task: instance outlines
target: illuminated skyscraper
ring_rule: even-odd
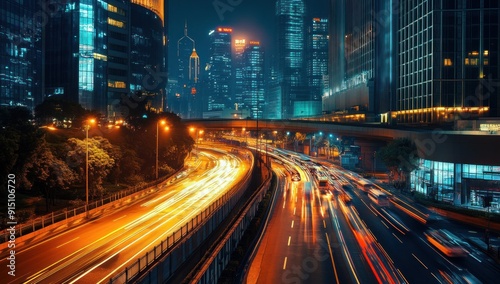
[[[185,23],[184,32],[184,36],[179,39],[177,43],[177,59],[178,85],[175,100],[172,106],[173,111],[184,118],[190,118],[193,116],[192,111],[192,105],[193,101],[197,95],[196,92],[196,86],[199,75],[199,58],[195,49],[195,42],[192,38],[188,36],[188,32],[187,23]]]
[[[277,33],[278,70],[278,78],[281,88],[282,109],[281,118],[287,118],[307,115],[307,110],[303,108],[306,101],[310,101],[310,97],[307,85],[305,58],[305,36],[306,32],[305,21],[305,6],[303,0],[276,0],[276,15],[278,34]]]
[[[243,71],[244,65],[243,58],[243,54],[247,45],[246,39],[234,39],[234,54],[233,58],[234,78],[234,104],[238,104],[238,108],[244,108],[243,95],[244,88],[243,85]]]
[[[309,28],[308,50],[307,55],[307,70],[310,89],[313,101],[321,101],[322,95],[327,91],[328,87],[324,82],[328,82],[327,78],[328,74],[328,19],[320,18],[313,18],[311,26]]]
[[[0,55],[0,105],[5,106],[24,106],[32,111],[35,106],[42,101],[43,97],[42,76],[42,30],[43,26],[39,17],[35,17],[36,13],[41,8],[36,1],[23,1],[8,0],[0,1],[0,40],[2,48]],[[58,13],[60,9],[54,9],[53,12]]]
[[[440,0],[423,0],[414,5],[409,0],[401,0],[399,12],[399,58],[400,72],[396,101],[397,121],[411,123],[439,123],[461,119],[468,119],[483,116],[500,117],[500,64],[499,60],[500,48],[499,40],[500,6],[499,1],[467,0],[454,1]]]
[[[95,110],[106,116],[114,100],[119,101],[122,96],[128,96],[130,91],[128,82],[130,73],[128,53],[130,52],[130,5],[121,1],[110,1],[106,2],[89,0],[81,0],[74,3],[68,4],[62,12],[50,17],[47,26],[45,43],[46,53],[45,68],[46,72],[45,83],[47,95],[61,95],[67,100],[79,103],[85,108]]]
[[[233,100],[231,91],[232,83],[232,65],[231,40],[232,28],[228,27],[218,27],[214,30],[210,31],[210,56],[207,68],[208,76],[208,111],[220,110],[233,107]]]
[[[95,110],[110,118],[126,115],[120,105],[120,101],[138,91],[149,96],[150,106],[155,110],[162,111],[164,104],[165,86],[167,81],[165,69],[165,49],[164,0],[133,0],[129,1],[117,0],[102,1],[98,0],[81,0],[63,5],[61,12],[50,16],[46,28],[45,48],[46,52],[45,65],[45,89],[47,95],[62,95],[68,100],[80,103],[85,108]]]
[[[264,78],[264,52],[259,41],[249,41],[244,50],[242,58],[243,64],[242,72],[243,90],[242,98],[245,108],[250,110],[250,116],[253,118],[263,118],[264,100],[264,89],[265,85]]]
[[[398,1],[358,0],[331,0],[330,37],[330,45],[329,92],[323,96],[323,112],[330,113],[332,120],[347,120],[351,119],[373,121],[377,119],[377,114],[386,113],[393,109],[396,86],[395,79],[397,68],[396,46],[397,46]]]
[[[130,87],[130,92],[135,92],[139,91],[149,96],[151,109],[157,111],[163,111],[165,107],[167,79],[166,73],[166,40],[164,18],[164,4],[165,0],[131,0],[131,24],[130,29],[131,35],[130,50],[130,66],[131,70]]]

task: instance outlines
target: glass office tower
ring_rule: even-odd
[[[159,111],[163,109],[166,80],[164,51],[165,53],[164,0],[155,1],[135,0],[128,1],[120,0],[81,0],[66,4],[64,9],[59,13],[49,17],[45,34],[45,87],[46,95],[61,95],[68,100],[80,103],[84,108],[97,111],[107,118],[120,117],[127,114],[120,105],[120,101],[136,92],[140,92],[148,96],[152,109]]]
[[[264,52],[262,47],[258,41],[249,41],[244,50],[242,59],[243,63],[242,79],[243,83],[243,91],[242,98],[245,108],[250,109],[250,116],[253,118],[263,118],[264,100],[264,86],[265,88],[264,79]]]
[[[26,107],[32,112],[34,107],[42,101],[43,97],[43,65],[42,40],[44,25],[41,18],[37,17],[37,12],[47,16],[60,12],[65,6],[55,6],[49,10],[42,10],[42,6],[38,5],[37,1],[25,1],[5,0],[0,2],[0,42],[2,47],[0,53],[0,106],[21,106]]]
[[[304,106],[303,102],[310,101],[310,95],[307,84],[305,58],[306,34],[305,17],[306,9],[303,0],[276,0],[276,6],[277,34],[277,64],[278,79],[281,89],[281,99],[282,105],[280,118],[288,118],[307,115],[302,107]]]
[[[499,68],[498,55],[500,51],[499,30],[499,2],[486,0],[425,0],[421,1],[401,0],[399,23],[399,80],[397,92],[397,121],[412,123],[440,123],[463,119],[477,118],[483,116],[500,116],[500,105]]]
[[[324,83],[329,81],[327,80],[328,72],[328,50],[329,38],[328,34],[329,28],[328,23],[328,19],[322,18],[313,18],[309,30],[307,65],[307,70],[310,89],[311,91],[312,99],[316,101],[321,101],[321,97],[327,90],[327,84]]]
[[[166,91],[167,81],[165,55],[166,37],[164,33],[164,0],[151,1],[131,0],[131,27],[130,31],[131,35],[130,48],[130,89],[131,93],[138,92],[148,96],[151,110],[156,111],[163,111],[166,98]]]
[[[395,75],[397,71],[396,51],[397,45],[397,25],[399,1],[395,0],[380,1],[372,0],[331,0],[330,39],[330,61],[329,92],[323,96],[323,111],[329,114],[330,120],[343,121],[357,120],[368,121],[380,121],[378,115],[388,112],[393,109],[393,101],[396,89]]]
[[[214,30],[210,31],[210,56],[207,68],[208,74],[208,111],[222,110],[226,108],[233,108],[232,87],[232,59],[231,40],[232,28],[228,27],[218,27]]]

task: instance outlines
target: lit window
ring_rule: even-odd
[[[93,57],[98,60],[107,61],[107,56],[102,54],[97,53],[93,53]]]
[[[452,66],[452,62],[451,59],[447,58],[445,58],[444,61],[444,66]]]
[[[116,20],[108,17],[107,21],[109,25],[115,26],[120,28],[124,28],[125,27],[125,23],[121,21]]]
[[[465,58],[465,65],[470,65],[470,61],[469,58]]]
[[[483,54],[485,55],[483,56],[488,56],[489,55],[489,51],[488,50],[484,50]]]
[[[484,61],[484,65],[489,65],[489,61],[488,58],[485,58]]]
[[[122,81],[118,81],[108,80],[108,87],[113,88],[122,88],[120,89],[126,88],[126,83]]]

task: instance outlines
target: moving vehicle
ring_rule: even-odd
[[[368,195],[371,200],[376,204],[379,206],[384,207],[389,206],[390,204],[389,199],[387,195],[381,191],[377,189],[372,188],[368,191]]]
[[[443,229],[435,230],[431,229],[424,233],[428,241],[435,247],[447,256],[450,257],[461,257],[466,256],[466,252],[462,246],[458,242],[458,237],[457,237],[448,231]]]
[[[357,185],[359,189],[367,193],[371,190],[370,189],[374,188],[375,186],[371,183],[363,179],[357,178],[359,179],[354,179],[354,181]]]
[[[327,192],[330,188],[330,184],[328,178],[325,176],[317,175],[316,178],[316,185],[318,189],[322,194],[326,194]]]

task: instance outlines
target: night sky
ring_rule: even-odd
[[[168,32],[169,40],[169,72],[171,75],[175,74],[176,63],[177,41],[183,36],[185,20],[188,24],[188,35],[195,40],[197,53],[199,54],[202,69],[207,61],[209,48],[208,43],[209,38],[208,33],[217,26],[229,26],[233,27],[233,38],[245,38],[248,40],[259,40],[266,51],[267,58],[273,51],[274,45],[275,21],[275,0],[169,0]],[[307,10],[311,16],[318,17],[328,17],[328,4],[329,0],[305,0]],[[222,11],[224,3],[232,10]],[[214,3],[221,3],[219,8],[220,12],[214,7]],[[232,7],[230,3],[241,3]]]

